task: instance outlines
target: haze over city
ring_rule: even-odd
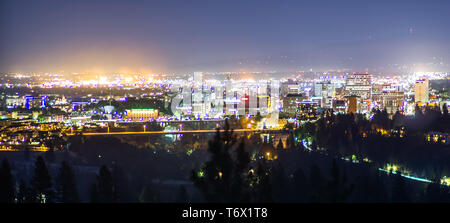
[[[234,71],[325,71],[331,69],[348,69],[352,71],[387,72],[399,72],[398,67],[406,65],[411,72],[428,71],[449,71],[450,55],[450,24],[450,1],[366,1],[264,1],[203,1],[147,1],[89,0],[67,1],[45,0],[38,1],[24,0],[5,0],[0,3],[0,28],[2,35],[0,43],[0,72],[88,72],[105,73],[110,72],[175,73],[179,74],[201,70],[211,72]]]

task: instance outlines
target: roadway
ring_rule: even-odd
[[[81,133],[85,136],[91,136],[112,135],[141,135],[162,134],[188,134],[209,133],[215,133],[218,131],[216,130],[182,130],[180,131],[151,131],[129,132],[83,132]],[[233,132],[237,132],[241,133],[250,132],[273,133],[277,133],[286,132],[289,130],[269,129],[234,129]],[[75,135],[75,133],[69,133],[66,135],[70,136]],[[221,128],[220,132],[224,132],[223,128],[222,130]]]

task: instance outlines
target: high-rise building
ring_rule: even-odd
[[[398,111],[404,110],[403,105],[404,99],[405,97],[404,92],[398,91],[387,91],[387,90],[382,92],[381,96],[382,100],[382,108],[385,109],[388,114],[393,114]]]
[[[192,113],[196,116],[204,116],[206,111],[205,112],[205,107],[203,95],[203,73],[201,72],[194,72],[193,79],[192,100]]]
[[[333,97],[334,97],[336,90],[336,84],[331,82],[332,81],[325,81],[321,82],[318,82],[314,84],[314,94],[316,98],[315,99],[319,100],[321,97],[319,105],[321,107],[327,108],[331,108],[331,102]]]
[[[361,97],[362,100],[367,99],[371,99],[372,81],[372,76],[369,74],[349,74],[351,75],[347,75],[346,80],[345,92],[345,96],[357,96]]]
[[[301,87],[297,82],[290,80],[289,81],[281,84],[281,95],[284,96],[290,94],[299,94],[301,91]]]
[[[282,111],[289,114],[294,115],[298,113],[299,103],[306,99],[305,95],[301,94],[289,94],[284,97],[283,98],[283,107]]]
[[[429,82],[427,78],[423,78],[416,80],[415,85],[415,96],[414,96],[416,105],[418,103],[425,104],[428,102],[429,98]]]
[[[318,97],[322,97],[323,95],[322,96],[323,83],[321,82],[317,82],[319,83],[315,83],[314,86],[314,96]]]
[[[359,110],[358,106],[360,103],[359,97],[353,95],[351,96],[346,97],[347,101],[347,113],[349,114],[351,113],[356,114]]]
[[[203,84],[203,72],[194,72],[193,79],[195,85],[199,87],[201,87]]]

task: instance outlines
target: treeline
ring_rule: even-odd
[[[416,109],[416,115],[412,117],[404,116],[397,112],[391,119],[385,111],[375,111],[371,120],[360,114],[338,114],[336,115],[331,112],[325,115],[314,123],[307,123],[303,126],[295,131],[294,135],[299,138],[312,142],[311,148],[314,150],[326,150],[329,155],[340,157],[345,157],[349,158],[354,157],[361,161],[366,158],[381,167],[387,163],[394,164],[403,167],[403,171],[413,172],[416,176],[427,177],[432,179],[450,174],[450,166],[448,162],[450,159],[450,150],[448,144],[429,142],[426,139],[426,133],[431,131],[447,133],[448,134],[450,126],[450,119],[445,104],[441,112],[438,108]]]
[[[380,172],[376,166],[370,163],[355,163],[347,162],[333,155],[327,155],[318,151],[307,151],[301,143],[294,143],[286,149],[277,150],[278,159],[272,161],[262,158],[252,159],[250,155],[251,150],[242,138],[237,138],[229,127],[225,125],[225,132],[217,132],[215,138],[209,143],[208,150],[211,159],[201,164],[191,172],[191,178],[196,186],[202,193],[205,202],[226,203],[232,202],[253,203],[277,202],[286,203],[328,203],[367,202],[371,203],[382,202],[404,203],[409,202],[450,202],[450,191],[448,187],[440,185],[437,181],[430,183],[425,183],[409,180],[397,174]]]
[[[408,179],[401,176],[399,174],[387,173],[379,171],[377,166],[371,163],[352,163],[339,158],[317,152],[304,150],[301,146],[298,148],[292,148],[279,153],[279,158],[274,163],[275,174],[273,180],[276,190],[274,193],[278,194],[278,202],[332,202],[343,203],[347,202],[366,203],[383,203],[392,202],[396,203],[423,202],[450,202],[450,188],[439,184],[438,178],[432,183],[424,183]],[[290,163],[294,165],[288,168],[286,163]]]
[[[14,179],[10,165],[7,159],[3,159],[0,174],[0,203],[7,203],[70,203],[79,202],[78,192],[74,173],[71,167],[66,162],[62,162],[61,166],[54,181],[49,172],[46,164],[44,160],[41,156],[38,156],[34,165],[34,172],[33,177],[30,182],[26,182],[22,179]]]
[[[62,162],[57,174],[53,179],[43,158],[39,155],[34,164],[34,171],[32,179],[28,182],[22,179],[14,179],[11,167],[7,159],[3,159],[0,171],[0,203],[76,203],[81,202],[78,189],[79,187],[73,168],[65,161]],[[112,171],[104,165],[100,167],[95,183],[92,184],[89,197],[89,202],[98,203],[131,202],[125,197],[129,192],[122,178],[124,173],[117,167],[113,167]]]

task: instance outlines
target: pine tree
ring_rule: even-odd
[[[385,203],[389,201],[389,199],[388,192],[379,172],[378,171],[375,175],[375,177],[373,185],[371,185],[374,191],[375,201],[376,202],[380,203],[383,202]]]
[[[331,181],[330,181],[328,186],[329,200],[331,202],[339,202],[340,200],[340,188],[341,186],[340,171],[336,161],[336,159],[333,159],[331,170]]]
[[[243,141],[236,147],[237,140],[233,133],[227,120],[226,122],[223,133],[218,130],[213,140],[209,142],[208,151],[211,155],[211,159],[204,164],[200,171],[194,170],[192,172],[191,178],[203,194],[207,202],[249,202],[251,197],[250,195],[251,191],[254,191],[252,187],[257,185],[251,183],[252,179],[259,177],[257,176],[251,178],[249,174],[250,170],[250,157],[247,151],[244,150],[245,145]]]
[[[211,155],[211,160],[205,163],[205,167],[197,173],[198,172],[192,171],[192,179],[194,183],[203,193],[207,201],[212,202],[221,202],[230,201],[234,197],[231,193],[231,184],[233,169],[233,163],[230,151],[236,140],[233,136],[228,121],[225,122],[225,131],[221,134],[218,129],[216,135],[213,140],[209,142],[208,150]]]
[[[320,202],[323,200],[322,195],[323,189],[325,182],[325,180],[318,166],[314,164],[313,163],[310,167],[309,182],[309,190],[310,194],[309,199],[310,202]]]
[[[30,202],[31,196],[30,191],[26,184],[22,179],[20,182],[20,183],[17,195],[17,203],[26,203]]]
[[[139,197],[139,202],[142,203],[146,203],[157,202],[159,201],[157,196],[149,190],[147,186],[145,184],[142,189],[141,193]]]
[[[99,194],[98,190],[97,185],[98,184],[95,183],[91,184],[90,193],[90,199],[91,203],[99,203]]]
[[[11,173],[11,169],[8,160],[5,158],[2,162],[2,164],[0,170],[0,203],[13,203],[14,201],[15,194],[14,183],[13,177]]]
[[[112,171],[113,183],[115,187],[114,192],[114,201],[119,202],[130,202],[131,198],[129,194],[129,182],[124,171],[123,170],[118,164],[114,164]]]
[[[399,172],[393,176],[393,183],[391,193],[391,201],[395,203],[408,203],[410,200],[408,196],[407,188],[405,180],[400,174]]]
[[[304,202],[306,201],[307,193],[307,178],[305,174],[301,168],[298,168],[293,174],[293,185],[294,191],[293,189],[294,194],[295,202]]]
[[[184,185],[180,185],[175,201],[177,203],[187,203],[188,201],[188,197],[186,189]]]
[[[256,172],[256,176],[258,183],[255,184],[255,190],[253,191],[257,192],[253,194],[254,199],[253,200],[257,203],[271,203],[274,201],[273,198],[273,191],[270,177],[269,176],[270,173],[267,169],[265,161],[259,161],[257,165]]]
[[[275,162],[273,163],[277,165],[272,165],[271,170],[271,182],[274,198],[276,198],[275,201],[280,202],[288,202],[292,197],[290,193],[290,185],[288,181],[287,176],[284,169],[280,162]]]
[[[46,152],[45,152],[44,156],[47,161],[51,163],[54,163],[56,159],[56,158],[55,154],[54,149],[55,151],[54,146],[48,148],[50,149]]]
[[[437,177],[432,182],[427,185],[424,196],[422,199],[425,202],[432,202],[430,203],[442,202],[445,200],[442,188],[440,184],[440,178],[439,176],[435,176]]]
[[[280,137],[278,144],[277,145],[277,149],[278,151],[283,150],[283,143],[281,138]]]
[[[40,156],[39,155],[35,163],[35,168],[34,177],[32,181],[32,185],[33,195],[35,196],[38,203],[46,203],[51,202],[53,201],[53,197],[52,184],[51,177],[46,166],[44,159]]]
[[[112,175],[111,173],[105,165],[102,165],[100,169],[99,174],[97,177],[97,186],[99,202],[102,203],[113,203],[114,201],[114,185]]]
[[[79,198],[78,193],[75,177],[75,175],[71,167],[64,161],[63,161],[58,173],[57,180],[57,196],[59,201],[65,203],[75,203],[79,202]]]

